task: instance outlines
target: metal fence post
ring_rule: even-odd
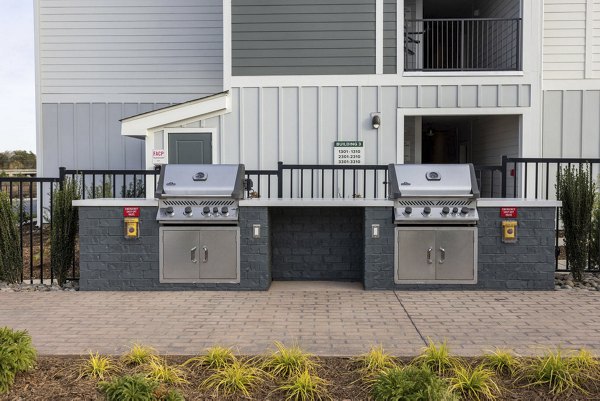
[[[507,161],[508,157],[504,154],[502,157],[502,183],[501,196],[502,198],[506,198],[507,176]]]
[[[278,198],[282,198],[283,196],[283,162],[279,161],[278,164],[277,176],[278,178]]]
[[[66,167],[59,167],[59,189],[61,190],[63,189],[63,185],[66,175]]]

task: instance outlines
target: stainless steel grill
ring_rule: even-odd
[[[395,233],[395,282],[401,284],[472,284],[477,282],[477,226],[478,216],[476,204],[479,193],[473,166],[469,164],[460,165],[389,165],[390,193],[389,197],[395,201],[394,209]]]
[[[157,187],[156,196],[159,200],[159,208],[156,219],[162,224],[235,224],[238,220],[238,200],[243,198],[244,184],[244,165],[166,165],[162,167]]]
[[[479,219],[476,206],[476,199],[480,197],[473,166],[469,164],[441,165],[436,164],[410,165],[398,165],[390,164],[389,169],[390,191],[389,198],[395,201],[394,208],[394,220],[396,224],[417,224],[436,225],[441,224],[474,225]]]

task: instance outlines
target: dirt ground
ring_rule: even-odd
[[[10,393],[0,396],[0,401],[79,400],[103,400],[104,396],[96,390],[97,382],[89,379],[77,379],[79,365],[84,357],[70,356],[44,356],[39,358],[37,367],[29,373],[19,374]],[[356,401],[369,400],[368,390],[353,366],[350,358],[324,357],[319,359],[322,365],[317,374],[329,382],[329,394],[335,401]],[[574,393],[553,397],[542,387],[525,387],[512,383],[511,379],[505,377],[499,379],[504,390],[502,396],[497,400],[525,400],[529,401],[550,400],[600,400],[600,390],[597,385],[588,387],[588,394]],[[187,400],[248,400],[240,397],[219,398],[208,392],[199,389],[199,385],[208,375],[207,370],[188,371],[187,378],[191,384],[173,386],[182,392]],[[267,380],[255,388],[251,400],[277,401],[286,399],[282,393],[275,391],[276,385],[273,381]],[[167,357],[171,363],[183,363],[189,357]],[[132,374],[132,368],[125,371]]]

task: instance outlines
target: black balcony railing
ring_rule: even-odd
[[[405,71],[521,71],[521,52],[522,20],[518,18],[471,18],[469,19],[428,19],[406,20],[404,37],[405,45]]]

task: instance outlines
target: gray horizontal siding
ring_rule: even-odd
[[[108,99],[112,101],[135,98],[169,102],[186,100],[222,91],[223,85],[223,11],[222,2],[218,0],[149,0],[142,2],[135,0],[88,0],[84,1],[64,0],[39,0],[39,30],[40,82],[42,102],[77,102],[83,99]]]
[[[375,73],[375,0],[329,0],[325,2],[317,0],[294,0],[283,4],[279,1],[269,0],[232,0],[232,74],[237,76],[256,75],[364,74]]]
[[[397,28],[396,24],[397,16],[397,0],[384,0],[383,39],[383,72],[386,74],[395,74],[397,70],[396,53],[397,55]]]

